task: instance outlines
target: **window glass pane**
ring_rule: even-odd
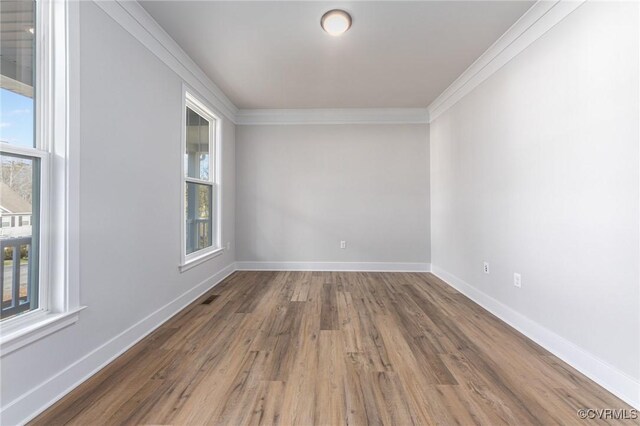
[[[198,184],[186,182],[186,208],[186,253],[188,254],[212,246],[212,226],[211,201],[213,198],[213,190],[212,185]]]
[[[35,1],[9,1],[1,0],[0,5],[0,68],[0,141],[6,143],[28,147],[35,147],[34,77],[35,61]]]
[[[0,289],[1,295],[1,315],[2,319],[36,308],[38,304],[38,288],[37,284],[38,272],[38,248],[39,222],[37,217],[39,196],[39,174],[40,164],[39,159],[0,153],[0,166],[2,178],[0,184],[0,243],[3,262],[1,266],[2,285]]]
[[[187,108],[186,115],[186,143],[185,164],[186,176],[189,177],[204,180],[209,180],[209,138],[210,132],[209,127],[211,123],[189,108]]]

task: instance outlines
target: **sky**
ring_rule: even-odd
[[[0,141],[14,145],[29,147],[33,147],[34,135],[34,114],[33,101],[31,98],[0,88]]]

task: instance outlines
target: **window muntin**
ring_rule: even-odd
[[[0,296],[1,303],[0,316],[2,320],[39,308],[40,292],[40,234],[43,163],[47,162],[48,156],[36,134],[36,94],[35,90],[36,72],[36,1],[2,1],[0,5],[0,20],[3,30],[0,36],[0,147],[0,170],[1,174],[0,191],[0,251],[2,255]]]
[[[185,98],[185,123],[183,146],[184,203],[183,208],[183,246],[182,265],[192,262],[220,249],[218,213],[220,209],[219,193],[216,162],[217,130],[219,121],[207,107],[187,92]]]

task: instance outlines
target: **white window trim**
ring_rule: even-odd
[[[194,91],[184,84],[183,90],[181,116],[182,116],[180,165],[181,197],[180,207],[181,227],[181,244],[179,270],[184,272],[210,259],[223,254],[224,250],[222,246],[222,208],[221,204],[222,196],[222,118],[214,112],[213,108],[196,96]],[[210,131],[210,141],[209,170],[215,172],[210,174],[208,183],[212,184],[212,201],[214,205],[212,211],[213,216],[212,221],[214,236],[211,246],[186,255],[186,225],[185,198],[184,194],[186,182],[203,183],[201,179],[187,178],[184,163],[184,157],[186,150],[186,110],[187,106],[211,122]]]
[[[78,321],[81,309],[79,295],[79,86],[79,3],[70,1],[41,0],[36,3],[37,44],[36,69],[36,112],[37,116],[36,137],[36,146],[41,149],[41,196],[39,309],[0,322],[0,358]],[[27,154],[22,148],[2,145],[2,151]],[[29,156],[34,156],[34,152],[27,149]]]

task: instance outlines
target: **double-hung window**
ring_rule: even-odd
[[[77,98],[78,94],[79,8],[76,2],[49,0],[0,0],[0,182],[0,253],[2,260],[0,267],[0,357],[77,321],[80,309],[78,256],[79,180],[78,146],[79,134]]]
[[[182,267],[198,263],[221,251],[219,224],[220,214],[219,161],[219,120],[207,106],[189,93],[185,92],[183,149],[183,172],[184,186],[183,215],[183,236]]]
[[[41,44],[36,42],[39,30],[36,24],[36,1],[6,1],[0,2],[0,16],[2,28],[0,43],[0,168],[1,172],[0,193],[0,247],[3,259],[0,266],[1,294],[0,321],[39,308],[46,286],[40,286],[41,270],[42,224],[48,221],[44,203],[48,195],[46,175],[49,155],[45,140],[39,136],[40,92],[37,82],[36,56]]]

